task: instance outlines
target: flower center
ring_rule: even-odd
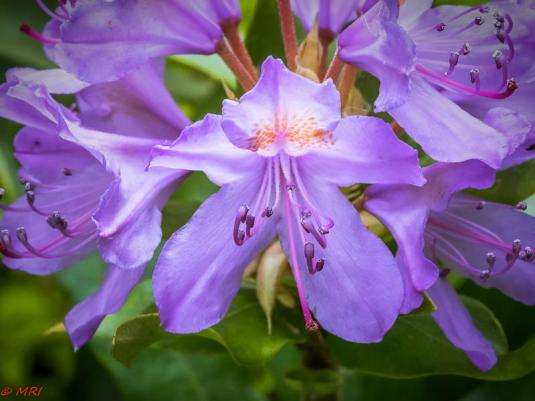
[[[317,119],[312,116],[305,116],[289,115],[284,111],[277,111],[273,117],[261,122],[253,123],[253,129],[254,135],[251,137],[249,149],[256,152],[272,155],[283,149],[288,153],[293,154],[300,151],[331,146],[335,141],[332,133],[321,127]]]
[[[498,234],[476,222],[462,216],[457,212],[469,209],[482,210],[487,206],[487,202],[467,197],[453,198],[447,210],[443,212],[431,212],[425,232],[426,249],[430,252],[433,258],[447,260],[463,268],[476,279],[486,281],[492,277],[503,275],[509,271],[518,261],[531,262],[535,260],[534,250],[532,246],[526,246],[520,239],[516,239],[511,242],[504,241]],[[481,255],[481,265],[476,261],[467,259],[455,244],[458,240],[482,246],[490,249]],[[525,210],[525,203],[521,203],[513,207],[512,206],[492,203],[493,206]],[[503,263],[499,261],[496,253],[502,253],[504,257]]]
[[[515,92],[518,86],[517,82],[508,76],[509,72],[509,65],[515,55],[515,48],[510,35],[513,28],[513,22],[511,16],[492,9],[488,6],[476,6],[462,12],[446,21],[435,23],[430,27],[413,33],[413,38],[417,44],[417,61],[416,70],[427,79],[436,84],[458,92],[496,99],[506,98]]]

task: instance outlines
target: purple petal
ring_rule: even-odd
[[[399,10],[399,22],[408,32],[417,24],[419,19],[425,11],[431,8],[433,0],[406,0],[401,3]]]
[[[153,277],[153,284],[155,300],[159,310],[162,324],[167,331],[178,333],[192,333],[201,331],[219,322],[225,315],[231,302],[239,288],[245,266],[274,238],[276,215],[265,221],[260,230],[251,237],[240,247],[233,242],[233,225],[238,208],[249,199],[254,199],[259,187],[256,180],[248,180],[223,186],[219,191],[204,202],[186,226],[175,233],[166,243],[156,265]]]
[[[318,18],[318,26],[320,30],[325,31],[332,37],[336,36],[346,23],[357,17],[357,7],[361,0],[293,0],[292,4],[294,12],[300,19],[307,31],[311,30],[316,18]]]
[[[454,164],[438,163],[424,169],[424,173],[427,183],[422,187],[417,187],[406,185],[373,185],[367,190],[368,197],[366,203],[366,208],[387,226],[396,240],[398,247],[398,260],[402,269],[409,268],[415,290],[422,291],[428,289],[436,280],[438,276],[438,268],[423,255],[424,243],[424,231],[430,211],[440,211],[446,209],[451,196],[456,192],[466,188],[485,188],[491,186],[494,180],[494,171],[483,163],[476,161],[468,161],[463,163]],[[408,299],[407,305],[416,303]],[[408,294],[412,293],[412,289],[408,289]]]
[[[172,191],[170,186],[176,186],[187,172],[182,170],[146,171],[146,167],[149,160],[152,147],[161,142],[152,138],[130,137],[86,129],[76,124],[68,124],[68,131],[62,135],[67,139],[76,142],[85,148],[101,161],[105,167],[117,177],[115,182],[102,198],[102,202],[95,217],[101,237],[113,237],[124,227],[145,213],[152,215],[161,207],[162,201],[157,199],[165,193],[165,197],[169,196]],[[148,220],[154,221],[145,215]],[[137,265],[145,262],[139,261]]]
[[[324,144],[318,133],[333,131],[340,118],[340,96],[331,80],[319,84],[289,71],[280,60],[269,57],[263,64],[260,79],[253,89],[240,98],[239,102],[227,100],[223,102],[223,119],[221,124],[230,141],[240,148],[251,149],[264,156],[273,156],[282,149],[291,156],[303,154],[318,141]],[[280,138],[279,131],[284,131],[284,138]]]
[[[157,146],[153,149],[150,164],[150,170],[160,168],[165,169],[178,170],[204,171],[213,182],[219,185],[243,179],[263,166],[263,161],[253,152],[236,147],[228,139],[221,127],[221,117],[209,113],[204,119],[189,126],[182,133],[179,139],[169,146]]]
[[[36,70],[31,68],[12,68],[6,72],[6,80],[9,82],[17,82],[24,83],[28,85],[44,85],[50,93],[57,94],[71,94],[76,93],[89,86],[89,84],[79,80],[70,74],[61,69]]]
[[[419,167],[417,152],[397,138],[390,126],[381,119],[370,117],[354,117],[343,118],[333,133],[335,145],[324,150],[317,150],[303,156],[300,161],[305,171],[313,172],[328,181],[341,186],[347,186],[357,183],[405,183],[421,185],[425,182]]]
[[[531,129],[531,131],[527,134],[526,139],[517,149],[504,160],[501,169],[506,169],[523,163],[534,158],[535,158],[535,124]]]
[[[433,302],[438,308],[432,315],[435,320],[444,332],[450,341],[457,347],[463,350],[471,360],[480,370],[485,371],[490,370],[495,364],[497,360],[496,354],[489,341],[484,338],[474,324],[468,311],[454,290],[446,281],[441,279],[436,282],[435,285],[428,290],[428,294]]]
[[[90,340],[105,317],[118,311],[123,305],[131,290],[135,287],[142,277],[144,272],[144,266],[136,269],[126,270],[110,265],[107,272],[102,285],[99,290],[74,307],[67,315],[64,322],[65,326],[75,350],[77,350]]]
[[[379,97],[375,101],[375,111],[384,111],[403,104],[409,93],[409,74],[413,71],[415,51],[413,43],[405,31],[396,22],[396,15],[392,7],[386,2],[380,1],[352,24],[340,35],[338,43],[340,51],[339,55],[342,60],[375,75],[381,81]]]
[[[472,159],[482,160],[492,167],[499,167],[503,159],[509,153],[509,140],[506,136],[464,111],[458,106],[440,93],[421,78],[413,73],[411,90],[406,102],[402,105],[388,111],[414,140],[420,144],[426,153],[435,160],[449,162],[460,162]]]
[[[286,216],[281,222],[278,230],[285,253],[291,255],[292,247],[287,226],[291,223],[296,249],[298,268],[300,274],[307,302],[316,319],[324,329],[346,340],[356,342],[379,342],[397,317],[403,296],[403,286],[399,271],[390,252],[383,242],[364,227],[357,212],[337,188],[323,181],[313,181],[306,178],[307,191],[314,194],[313,200],[317,208],[324,214],[333,219],[334,226],[327,235],[327,245],[325,249],[315,246],[317,257],[325,257],[325,267],[314,275],[308,272],[304,251],[303,236],[298,234],[302,230],[295,215]]]
[[[211,1],[203,0],[194,3],[174,2],[156,2],[146,0],[136,1],[132,0],[105,2],[93,0],[77,3],[68,19],[62,23],[52,20],[45,30],[45,36],[61,38],[61,43],[46,46],[48,56],[65,70],[88,82],[94,83],[114,80],[139,67],[153,58],[175,54],[210,54],[216,52],[216,45],[223,36]]]
[[[179,108],[165,86],[163,77],[164,65],[164,60],[154,60],[117,81],[94,85],[80,92],[77,97],[79,107],[81,111],[79,115],[83,125],[89,128],[130,136],[167,139],[172,140],[176,139],[184,127],[190,124],[189,120]]]

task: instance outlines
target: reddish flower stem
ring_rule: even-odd
[[[296,59],[298,51],[298,46],[294,22],[290,2],[290,0],[277,0],[283,43],[288,66],[290,70],[295,71],[297,67],[296,63]]]
[[[339,88],[342,106],[343,108],[347,103],[351,90],[354,86],[357,76],[358,70],[354,67],[350,65],[346,64],[343,69],[343,73]]]
[[[231,49],[225,40],[223,38],[218,45],[217,52],[222,59],[230,69],[233,73],[244,90],[248,91],[254,87],[255,83],[255,79],[251,76],[247,70],[236,55]]]
[[[341,72],[344,65],[343,61],[339,58],[338,53],[338,49],[337,49],[333,59],[330,64],[325,75],[324,80],[331,78],[335,84]]]
[[[250,55],[241,38],[238,31],[238,24],[234,22],[225,24],[222,28],[226,38],[230,46],[237,57],[247,70],[249,74],[256,80],[258,78],[257,71],[254,65]]]

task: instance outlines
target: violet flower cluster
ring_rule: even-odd
[[[100,289],[69,312],[64,322],[75,349],[89,341],[106,315],[118,311],[143,274],[162,238],[162,207],[190,171],[203,171],[220,189],[200,206],[189,222],[166,241],[151,278],[162,326],[171,333],[197,333],[221,321],[239,289],[246,266],[277,237],[289,261],[307,331],[325,330],[350,342],[380,342],[399,316],[420,307],[426,294],[436,306],[433,318],[453,344],[462,349],[480,370],[489,370],[498,360],[491,344],[476,328],[469,313],[447,279],[451,271],[531,306],[535,303],[535,219],[524,212],[526,204],[508,205],[481,200],[464,190],[491,188],[497,172],[535,158],[534,108],[535,2],[498,0],[475,7],[449,6],[431,7],[432,0],[277,0],[287,65],[267,54],[259,74],[239,35],[240,11],[238,0],[162,0],[59,0],[54,11],[36,1],[51,18],[41,34],[24,23],[20,30],[42,43],[48,57],[60,67],[52,70],[10,69],[0,89],[0,116],[23,125],[13,142],[25,194],[12,204],[1,204],[0,249],[6,267],[39,275],[50,274],[69,267],[96,250],[109,267]],[[165,56],[179,54],[218,54],[234,74],[244,92],[239,98],[223,100],[221,115],[209,114],[192,124],[167,91],[163,77]],[[381,82],[373,110],[390,114],[395,123],[366,115],[355,80],[359,72],[371,74]],[[381,220],[397,243],[396,255],[362,223],[360,214],[364,209]],[[422,169],[417,151],[399,138],[403,129],[433,162]],[[338,188],[353,186],[366,189],[354,205]],[[310,34],[298,47],[292,10]],[[75,103],[68,108],[55,99],[58,94],[74,95]],[[329,49],[336,51],[329,62]]]

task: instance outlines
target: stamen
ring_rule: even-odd
[[[325,239],[322,234],[319,233],[314,225],[308,217],[302,217],[300,221],[301,225],[305,231],[313,236],[322,248],[326,248],[327,244]]]
[[[246,221],[249,210],[248,206],[244,204],[238,208],[238,211],[235,220],[233,230],[233,238],[236,244],[240,247],[244,242],[245,236],[245,232],[242,230],[240,228],[241,223],[245,223]]]
[[[451,54],[450,52],[449,63],[449,69],[446,73],[446,75],[450,75],[454,70],[455,66],[457,65],[459,60],[460,54],[459,52],[452,52]]]
[[[316,272],[321,272],[319,271],[323,270],[325,264],[325,260],[323,257],[316,262]]]
[[[245,221],[246,227],[246,234],[249,238],[250,237],[252,236],[251,229],[253,228],[255,221],[255,216],[251,215],[253,214],[248,214],[246,217],[246,223]]]
[[[479,16],[478,16],[474,18],[474,23],[475,25],[480,26],[484,24],[485,20],[483,17]]]
[[[11,240],[11,236],[9,230],[5,229],[1,229],[3,230],[0,230],[0,242],[6,249],[10,247],[12,242]]]
[[[20,31],[37,40],[45,44],[49,44],[54,45],[62,42],[61,39],[57,38],[53,38],[47,37],[32,30],[30,26],[26,23],[22,23],[20,26]]]
[[[308,270],[310,274],[314,274],[316,273],[316,269],[315,269],[313,264],[314,254],[314,246],[311,242],[306,242],[304,248],[304,252]]]
[[[506,88],[504,92],[484,91],[480,91],[479,71],[476,69],[471,70],[471,79],[476,85],[476,90],[468,86],[446,77],[442,73],[442,76],[426,68],[419,64],[414,68],[422,74],[431,78],[449,85],[454,88],[459,90],[487,98],[496,99],[504,99],[512,95],[518,87],[518,85],[514,79],[507,80]]]
[[[486,256],[486,261],[489,266],[489,270],[492,271],[494,267],[496,260],[496,256],[493,252],[489,252]]]
[[[446,278],[448,276],[451,271],[452,270],[448,268],[444,268],[440,270],[439,277],[444,278]]]
[[[462,55],[468,55],[470,53],[471,49],[471,47],[469,43],[466,43],[461,47],[460,52]]]
[[[486,204],[486,202],[484,201],[479,201],[476,206],[476,210],[480,210],[484,209],[484,208]]]
[[[273,209],[269,206],[265,208],[261,215],[261,217],[268,217],[268,218],[272,216],[273,214]]]
[[[527,206],[528,207],[526,202],[522,201],[522,202],[517,203],[515,207],[517,209],[523,211],[527,210]]]
[[[62,170],[62,174],[66,176],[72,176],[73,173],[71,169],[67,168],[63,168]]]
[[[504,65],[505,62],[505,58],[503,54],[500,50],[495,50],[492,55],[493,58],[495,62],[496,66],[497,69],[501,69]]]
[[[447,25],[446,24],[442,22],[443,23],[440,23],[435,26],[435,30],[439,32],[440,32],[444,31]]]
[[[522,248],[522,244],[520,239],[515,239],[512,244],[512,254],[516,256],[518,256],[520,251]]]
[[[534,259],[535,261],[535,253],[532,247],[528,246],[526,246],[519,254],[519,258],[523,261],[528,262],[532,262]]]

